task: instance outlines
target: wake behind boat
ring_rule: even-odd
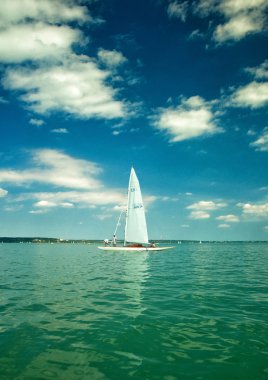
[[[139,182],[133,167],[131,169],[129,182],[125,226],[124,244],[122,246],[118,246],[116,242],[116,233],[120,222],[122,211],[116,226],[112,241],[104,240],[105,245],[97,248],[108,251],[129,251],[133,252],[154,251],[160,251],[174,248],[169,246],[163,247],[157,246],[153,243],[149,243],[145,213],[142,198]]]

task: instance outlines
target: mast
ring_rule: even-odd
[[[130,189],[132,173],[134,169],[133,170],[133,165],[131,168],[129,180],[128,189],[128,194],[127,203],[125,219],[125,223],[124,240],[124,246],[126,246],[127,240],[127,232],[128,216],[129,203],[130,197]]]

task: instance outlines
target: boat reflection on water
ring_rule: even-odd
[[[126,302],[125,306],[122,310],[127,316],[135,318],[142,314],[146,309],[143,302],[144,295],[147,281],[149,277],[149,266],[148,261],[149,253],[145,251],[138,254],[130,255],[128,252],[120,254],[121,262],[121,270],[122,268],[121,277],[122,292],[126,297]]]

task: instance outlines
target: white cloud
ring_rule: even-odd
[[[199,31],[201,30],[197,29],[193,31],[192,31],[188,37],[188,40],[190,40],[203,39],[204,38],[204,34]]]
[[[43,192],[29,193],[23,194],[15,199],[19,202],[27,200],[35,200],[34,207],[40,209],[38,208],[50,209],[54,207],[58,207],[71,208],[75,207],[82,208],[92,208],[105,206],[112,205],[119,205],[125,203],[126,201],[125,193],[111,189],[110,190],[86,191],[69,191],[47,192]]]
[[[35,207],[39,207],[41,208],[45,207],[46,208],[54,207],[57,205],[55,204],[57,203],[53,202],[42,200],[43,201],[39,201],[34,204]]]
[[[121,117],[125,115],[124,103],[115,99],[116,95],[116,91],[104,83],[110,73],[105,71],[101,71],[95,63],[85,58],[74,57],[61,65],[41,68],[34,70],[23,68],[14,68],[7,70],[6,75],[3,81],[5,88],[13,90],[17,90],[22,91],[21,100],[26,104],[27,108],[37,113],[43,114],[54,111],[63,111],[69,114],[82,118],[87,118],[94,117],[111,119],[112,118]]]
[[[187,209],[202,210],[207,210],[211,211],[213,210],[217,210],[221,208],[226,206],[226,203],[221,202],[217,202],[217,203],[213,201],[201,201],[194,203],[188,206]]]
[[[99,49],[98,53],[98,57],[100,61],[108,67],[113,68],[118,66],[121,65],[127,61],[127,60],[123,55],[122,53],[115,50],[110,51],[108,50],[103,49]]]
[[[207,17],[214,13],[218,14],[224,18],[224,22],[216,27],[213,34],[213,38],[216,42],[221,44],[230,41],[238,41],[250,34],[259,33],[265,31],[265,21],[266,17],[265,13],[268,5],[266,0],[220,0],[222,1],[214,0],[200,0],[195,5],[195,12],[202,17]]]
[[[264,82],[256,82],[254,81],[243,87],[238,88],[231,97],[231,105],[237,107],[249,107],[253,109],[262,107],[268,104],[268,82],[262,83]]]
[[[123,63],[126,59],[120,52],[116,51],[99,50],[99,58],[107,62],[109,70],[101,70],[94,59],[83,55],[78,56],[74,51],[74,46],[78,44],[82,45],[88,42],[88,38],[84,36],[81,30],[72,28],[68,23],[78,20],[78,25],[87,21],[95,22],[90,16],[86,6],[77,5],[77,1],[73,0],[1,0],[0,5],[0,61],[6,65],[10,63],[19,64],[4,71],[3,84],[6,89],[17,91],[21,93],[20,100],[22,100],[26,108],[39,114],[61,111],[79,118],[88,118],[92,117],[110,119],[126,116],[126,104],[122,101],[117,100],[117,92],[108,81],[112,76],[112,71],[115,66]]]
[[[101,215],[106,215],[108,205],[110,212],[125,210],[126,199],[125,190],[121,191],[113,189],[103,189],[87,191],[81,190],[49,192],[39,192],[22,194],[16,198],[15,202],[23,202],[27,200],[35,200],[33,205],[36,210],[42,209],[48,211],[54,208],[85,208],[94,209],[98,207],[105,207],[105,214],[98,214]],[[147,207],[156,200],[156,197],[147,195],[144,198],[145,207]]]
[[[198,96],[194,96],[187,99],[182,99],[181,104],[176,107],[162,108],[158,110],[158,114],[153,119],[153,124],[157,129],[165,131],[171,135],[171,142],[177,142],[197,137],[207,136],[222,132],[221,128],[217,126],[214,117],[211,104],[207,102],[202,98]]]
[[[236,215],[230,214],[226,215],[224,215],[216,217],[217,220],[223,221],[228,223],[232,223],[239,222],[239,218]]]
[[[106,219],[108,219],[112,217],[114,215],[110,214],[98,214],[94,216],[96,217],[96,218],[102,221]]]
[[[42,21],[50,23],[67,22],[76,20],[80,22],[85,22],[91,20],[86,7],[77,5],[74,0],[69,1],[61,0],[1,0],[0,5],[0,24],[2,28],[14,24],[27,22],[30,20]]]
[[[48,209],[39,209],[37,210],[30,210],[29,213],[32,214],[46,214],[48,211]]]
[[[19,204],[21,205],[16,204],[11,206],[6,206],[4,209],[5,211],[10,212],[16,212],[20,211],[23,207],[23,205]]]
[[[112,135],[117,136],[121,134],[122,132],[123,131],[115,130],[112,132]]]
[[[267,1],[265,0],[223,0],[217,3],[219,3],[219,8],[222,12],[224,14],[227,16],[232,16],[241,12],[246,11],[253,11],[267,6]]]
[[[48,61],[53,60],[61,60],[66,54],[70,54],[71,50],[71,46],[75,43],[82,42],[83,38],[82,33],[77,29],[73,29],[66,25],[59,25],[59,23],[67,23],[73,21],[85,22],[91,20],[86,7],[76,5],[75,1],[51,0],[1,0],[0,5],[0,61],[6,63],[18,63],[27,60],[35,61],[42,60]]]
[[[246,36],[246,35],[259,32],[263,29],[264,25],[264,21],[262,16],[261,18],[259,14],[240,14],[233,16],[224,24],[217,27],[214,33],[213,37],[217,42],[222,43],[231,40],[238,41]]]
[[[28,60],[35,61],[42,60],[48,61],[55,60],[57,61],[61,59],[67,54],[71,54],[71,45],[82,40],[80,31],[72,29],[67,26],[62,26],[38,24],[37,25],[29,24],[25,25],[19,25],[3,30],[0,29],[0,61],[4,63],[19,63]]]
[[[178,18],[182,21],[185,22],[186,20],[188,5],[187,1],[181,2],[173,1],[168,5],[167,12],[169,18]]]
[[[192,219],[205,219],[210,218],[210,214],[207,212],[217,210],[226,206],[226,203],[222,202],[206,201],[200,201],[187,206],[187,209],[194,210],[196,210],[190,213],[189,218]]]
[[[189,216],[190,219],[206,219],[210,218],[210,214],[204,211],[192,211]]]
[[[265,60],[260,66],[254,67],[249,67],[244,70],[249,73],[255,77],[257,79],[268,79],[268,60]]]
[[[255,136],[256,134],[257,133],[253,130],[249,129],[247,132],[247,135],[250,136]]]
[[[226,224],[220,224],[219,223],[218,228],[230,228],[230,225]]]
[[[67,129],[65,128],[55,128],[57,129],[52,129],[51,131],[52,133],[63,134],[67,134],[69,133]]]
[[[31,125],[34,125],[39,127],[40,126],[45,124],[46,123],[42,120],[34,118],[31,118],[29,122]]]
[[[55,207],[69,208],[73,208],[74,206],[74,204],[69,202],[59,202],[43,200],[39,200],[41,201],[36,202],[33,206],[37,208],[42,208],[47,209]]]
[[[33,208],[29,213],[36,214],[45,213],[52,209],[59,208],[94,208],[98,207],[109,206],[111,210],[115,211],[114,206],[121,207],[126,204],[126,195],[125,190],[109,188],[105,188],[104,183],[97,178],[103,172],[97,164],[90,161],[74,158],[58,150],[46,149],[32,151],[30,168],[23,170],[0,170],[0,183],[9,183],[15,186],[21,186],[29,188],[30,186],[38,188],[40,184],[53,187],[53,190],[45,192],[36,191],[34,192],[25,192],[11,199],[16,203],[22,203],[26,201],[33,201]],[[144,203],[146,207],[158,199],[156,196],[144,194]],[[8,194],[6,190],[1,189],[2,196]]]
[[[268,219],[268,203],[259,204],[243,203],[238,203],[237,206],[241,207],[243,212],[243,216],[248,218],[259,219]]]
[[[95,178],[97,174],[99,174],[101,170],[95,163],[81,159],[77,159],[59,151],[50,149],[41,149],[33,151],[32,155],[33,163],[35,164],[32,168],[20,171],[16,170],[0,170],[0,182],[11,183],[18,185],[29,183],[44,183],[67,188],[80,189],[94,189],[102,187],[101,182]]]
[[[268,127],[266,127],[262,132],[256,141],[252,142],[250,145],[258,151],[268,151]]]
[[[2,198],[6,196],[7,196],[8,192],[7,190],[0,188],[0,198]]]

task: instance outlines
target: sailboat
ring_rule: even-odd
[[[158,246],[149,243],[145,214],[139,181],[133,167],[132,166],[130,174],[128,190],[128,194],[125,224],[125,229],[124,244],[121,246],[116,245],[116,233],[119,225],[122,212],[117,223],[114,235],[112,241],[105,240],[105,245],[97,247],[102,250],[117,251],[131,251],[135,252],[150,251],[160,251],[169,249],[174,247],[166,246]]]

